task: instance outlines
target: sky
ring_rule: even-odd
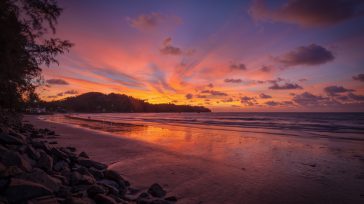
[[[37,89],[42,99],[49,101],[61,99],[89,92],[115,93],[126,94],[153,103],[168,103],[198,105],[207,107],[214,111],[364,111],[364,0],[249,0],[245,1],[195,0],[110,0],[106,1],[86,0],[65,0],[58,3],[64,10],[58,22],[56,36],[70,41],[75,44],[68,53],[58,57],[59,65],[55,64],[42,68],[45,84]]]

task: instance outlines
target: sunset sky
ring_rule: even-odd
[[[64,9],[57,26],[57,36],[69,40],[75,44],[68,54],[58,57],[60,64],[42,68],[46,84],[37,90],[44,100],[55,100],[92,91],[125,94],[154,103],[166,103],[202,105],[217,111],[364,111],[364,0],[313,0],[237,1],[179,0],[149,1],[134,0],[114,1],[67,0],[58,2]]]

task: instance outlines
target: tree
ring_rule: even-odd
[[[57,63],[56,56],[63,53],[69,49],[72,45],[69,41],[60,39],[54,37],[57,20],[62,11],[55,0],[1,0],[0,3],[0,99],[0,109],[9,109],[16,110],[28,95],[34,97],[35,88],[41,83],[41,65],[49,66],[52,63]]]

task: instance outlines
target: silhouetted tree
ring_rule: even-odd
[[[131,97],[124,94],[116,94],[112,93],[107,95],[101,93],[95,92],[89,92],[81,95],[64,99],[58,101],[48,102],[44,102],[43,106],[52,111],[63,110],[61,111],[84,112],[92,113],[111,112],[210,112],[210,109],[200,106],[181,105],[169,104],[151,104],[142,100]]]
[[[52,63],[58,63],[55,57],[59,54],[63,53],[69,49],[72,45],[69,41],[62,40],[52,37],[55,33],[55,26],[57,19],[61,14],[62,10],[54,0],[0,0],[0,108],[11,109],[17,109],[27,96],[35,97],[34,93],[36,86],[40,84],[41,80],[41,71],[40,66],[43,64],[48,66]]]

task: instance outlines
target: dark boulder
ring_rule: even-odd
[[[94,185],[90,187],[87,190],[87,192],[90,197],[94,197],[97,194],[105,194],[106,192],[104,188],[102,186],[98,185]]]
[[[30,204],[52,204],[59,203],[59,201],[55,196],[51,195],[52,196],[44,196],[35,198],[27,202]]]
[[[89,158],[89,157],[87,153],[82,151],[79,155],[79,157],[88,158]]]
[[[85,159],[79,158],[78,161],[79,164],[89,168],[94,167],[94,168],[99,170],[103,170],[107,168],[107,165],[88,159]]]
[[[166,195],[166,191],[164,190],[163,189],[159,184],[155,183],[148,189],[148,194],[149,192],[152,196],[157,197],[164,197]]]
[[[14,178],[12,178],[10,183],[8,187],[5,191],[6,198],[11,202],[14,203],[19,203],[22,201],[30,200],[30,199],[42,196],[51,195],[52,195],[52,191],[46,187],[38,183],[37,183],[30,181]]]
[[[54,166],[53,167],[54,170],[57,171],[61,171],[67,169],[69,170],[69,165],[66,161],[62,160],[57,162],[56,162]]]
[[[92,167],[88,169],[91,174],[97,179],[101,179],[104,178],[104,174],[103,171],[96,169],[93,167]]]
[[[108,204],[116,204],[116,201],[112,198],[106,195],[102,194],[98,194],[93,198],[97,203]]]
[[[25,140],[20,137],[15,137],[17,136],[11,135],[3,132],[1,133],[0,134],[0,143],[4,144],[19,145],[27,143],[25,141]]]
[[[47,173],[40,169],[36,168],[34,168],[31,173],[26,173],[16,176],[16,178],[29,181],[35,182],[44,186],[53,191],[58,191],[61,185],[61,181],[47,174]]]
[[[53,158],[44,152],[41,152],[40,155],[40,157],[38,161],[37,166],[42,169],[43,169],[48,172],[52,171],[53,167]]]
[[[10,150],[1,155],[1,159],[2,163],[6,166],[16,166],[25,171],[30,171],[32,168],[30,163],[31,162],[27,160],[27,158],[17,152]]]
[[[29,157],[35,160],[38,160],[40,157],[40,153],[30,145],[27,145],[25,151],[25,153],[29,155]]]

